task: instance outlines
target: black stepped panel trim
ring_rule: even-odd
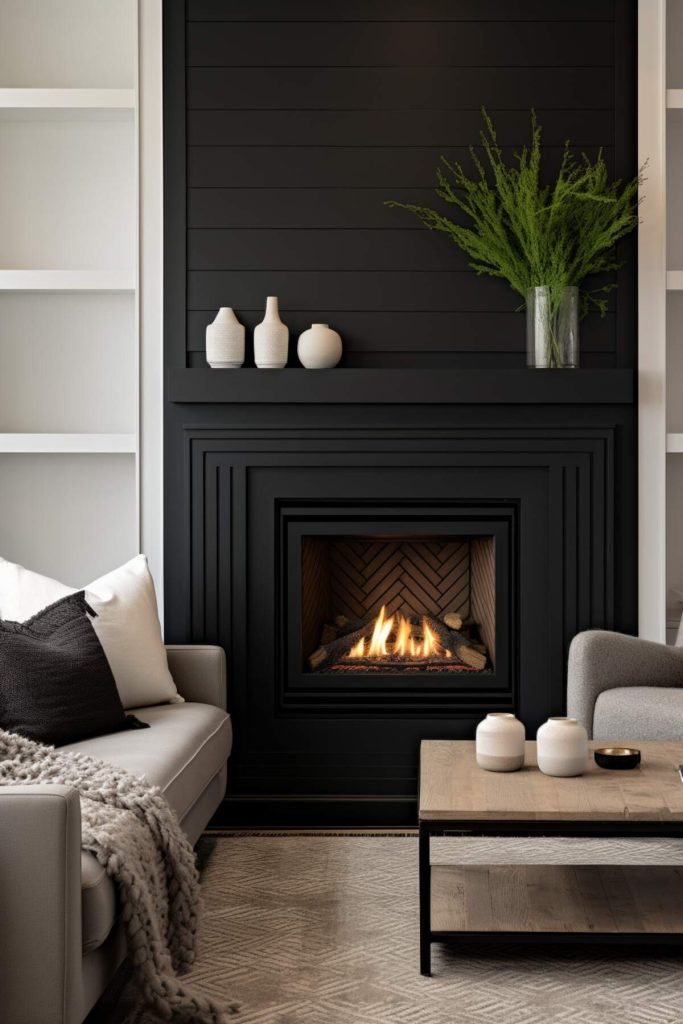
[[[168,398],[175,403],[217,403],[380,404],[454,404],[632,404],[635,400],[635,376],[632,370],[465,370],[461,371],[340,369],[312,371],[289,369],[268,371],[244,368],[237,371],[219,371],[208,369],[169,369]]]

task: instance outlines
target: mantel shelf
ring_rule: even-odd
[[[171,368],[168,377],[168,398],[175,403],[287,404],[535,404],[632,404],[636,399],[634,371],[626,369],[604,370],[497,370],[475,369],[460,370],[358,369],[306,370],[302,369],[264,370],[248,368],[225,370]]]

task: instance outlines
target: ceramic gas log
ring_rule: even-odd
[[[309,668],[314,671],[349,672],[479,672],[490,671],[490,663],[485,645],[481,643],[478,626],[473,623],[462,623],[459,630],[450,628],[445,622],[431,616],[416,617],[399,613],[388,615],[383,605],[376,617],[355,623],[344,616],[338,616],[334,624],[326,623],[323,628],[320,645],[309,657]]]

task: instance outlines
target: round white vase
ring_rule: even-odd
[[[525,746],[525,727],[512,713],[490,713],[479,724],[476,731],[476,760],[479,767],[489,771],[506,772],[517,770],[524,766]]]
[[[310,328],[304,331],[299,337],[297,347],[297,355],[303,366],[308,369],[334,368],[340,360],[342,353],[342,342],[339,333],[330,328],[328,324],[312,324]]]
[[[264,320],[255,327],[254,334],[254,354],[256,366],[260,368],[285,368],[288,357],[289,330],[286,325],[282,323],[279,313],[278,300],[275,296],[268,296]]]
[[[221,307],[218,312],[213,322],[206,327],[206,360],[212,368],[238,368],[242,366],[245,356],[245,327],[238,321],[232,308],[228,307]]]
[[[551,717],[537,731],[537,760],[539,768],[544,774],[557,777],[568,777],[580,775],[585,771],[588,757],[587,731],[576,719],[564,717]]]

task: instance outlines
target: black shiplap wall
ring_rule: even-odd
[[[185,113],[187,366],[204,366],[204,330],[219,305],[233,305],[250,329],[261,320],[265,295],[276,294],[293,337],[313,321],[329,322],[343,334],[346,366],[512,366],[524,363],[524,316],[514,312],[520,300],[503,282],[476,276],[448,239],[425,230],[409,214],[382,206],[386,197],[433,204],[433,184],[440,155],[466,160],[468,144],[477,140],[482,104],[492,113],[502,145],[513,151],[528,139],[529,107],[535,107],[543,125],[548,167],[556,165],[565,138],[590,151],[601,145],[612,168],[622,176],[635,171],[635,3],[631,0],[210,0],[186,0],[185,69],[166,66],[166,74],[185,76]],[[583,366],[633,366],[635,346],[635,247],[632,240],[622,244],[620,255],[627,260],[609,315],[602,321],[594,316],[583,324]]]

